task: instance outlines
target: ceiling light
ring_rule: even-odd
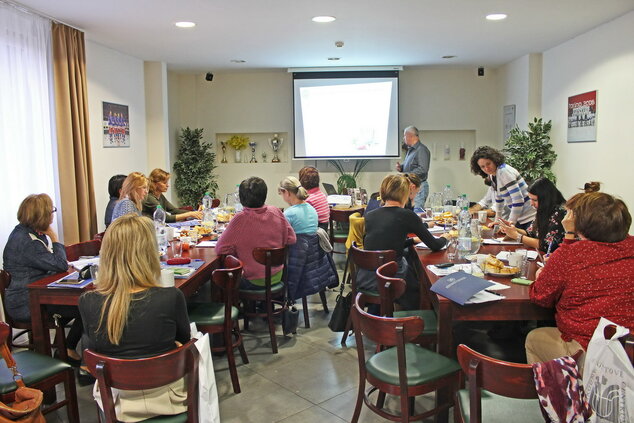
[[[241,59],[231,59],[230,62],[233,63],[246,63],[246,61]]]
[[[333,16],[316,16],[312,18],[313,23],[314,22],[321,23],[329,23],[334,21],[337,19]]]
[[[337,61],[341,59],[338,57],[328,57],[327,60],[332,61]]]
[[[176,26],[180,28],[192,28],[196,26],[197,25],[193,22],[186,21],[182,21],[180,22],[176,22],[175,25]]]
[[[444,59],[452,59],[458,57],[454,55],[446,55],[441,57]]]
[[[494,13],[486,15],[486,19],[489,20],[494,21],[503,20],[507,18],[507,15],[503,13]]]

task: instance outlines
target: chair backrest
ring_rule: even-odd
[[[212,282],[221,289],[225,306],[225,323],[231,326],[231,306],[237,305],[238,301],[238,291],[243,268],[243,263],[233,256],[229,255],[224,257],[223,262],[223,268],[214,270],[212,274]]]
[[[398,270],[398,265],[394,260],[379,267],[376,271],[378,291],[381,303],[380,306],[380,312],[381,316],[389,317],[393,317],[394,309],[394,300],[403,295],[406,289],[406,283],[403,279],[394,277],[394,276]]]
[[[11,329],[10,325],[8,323],[0,321],[0,345],[4,344],[10,339]]]
[[[422,265],[416,248],[413,245],[408,248],[406,258],[408,262],[412,266],[420,285],[421,291],[421,305],[423,309],[429,309],[433,308],[437,313],[439,309],[439,300],[437,294],[431,291],[431,284],[429,279],[426,275]]]
[[[396,260],[396,252],[393,250],[365,250],[358,248],[354,242],[348,252],[348,253],[351,264],[351,272],[352,288],[356,293],[357,287],[357,271],[360,269],[365,269],[373,272],[385,263]]]
[[[285,280],[286,270],[287,247],[269,248],[254,248],[252,254],[256,262],[265,266],[265,286],[268,291],[271,285],[271,275],[272,267],[277,266],[284,266],[282,280]]]
[[[199,356],[195,344],[196,339],[192,339],[184,345],[164,354],[154,357],[135,359],[118,359],[99,354],[89,349],[84,350],[84,359],[89,370],[97,379],[107,422],[117,422],[111,388],[126,390],[141,390],[161,387],[187,376],[187,422],[198,422],[198,368]]]
[[[82,256],[95,256],[99,255],[100,250],[101,246],[101,239],[94,239],[92,240],[66,246],[65,247],[67,259],[69,261],[74,261],[78,260]]]
[[[7,323],[11,326],[15,326],[13,319],[8,314],[5,302],[5,293],[11,282],[11,274],[4,269],[0,269],[0,298],[4,312],[5,319]]]

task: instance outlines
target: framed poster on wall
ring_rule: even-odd
[[[129,113],[128,106],[106,102],[102,102],[103,106],[103,147],[108,148],[130,147]]]
[[[568,97],[568,125],[567,140],[569,143],[576,142],[596,142],[597,105],[597,90]]]
[[[510,131],[515,127],[516,123],[516,104],[506,105],[503,108],[503,125],[504,143],[508,140],[510,136]]]

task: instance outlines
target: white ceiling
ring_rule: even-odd
[[[399,65],[406,66],[454,65],[495,67],[527,54],[546,50],[634,9],[634,0],[107,0],[19,0],[23,5],[85,31],[87,39],[144,60],[167,62],[169,69],[183,71],[209,71],[298,67]],[[311,21],[314,15],[332,15],[338,19],[329,24],[318,24]],[[492,12],[508,13],[506,21],[487,22],[484,16]],[[194,29],[178,29],[173,23],[184,20],[197,22]],[[441,59],[442,55],[457,55],[454,60]],[[335,41],[344,41],[344,48],[335,48]],[[232,59],[247,60],[242,64],[230,63]],[[328,61],[327,57],[341,57],[337,62]]]

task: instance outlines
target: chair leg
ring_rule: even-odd
[[[414,409],[415,407],[415,397],[409,397],[409,415],[410,417],[415,415]]]
[[[65,397],[68,402],[66,405],[68,418],[69,423],[79,423],[80,421],[79,413],[78,408],[78,403],[74,371],[68,368],[64,382]]]
[[[302,299],[303,316],[304,320],[305,328],[310,328],[310,324],[308,311],[307,298],[305,295]]]
[[[386,393],[381,391],[378,391],[377,401],[376,404],[377,408],[382,409],[384,406],[385,401],[386,397]]]
[[[236,394],[241,393],[238,377],[237,370],[233,348],[232,334],[230,330],[225,330],[224,334],[225,342],[225,349],[228,361],[228,365],[232,382],[233,389]],[[227,328],[227,326],[224,327]]]
[[[359,383],[357,399],[356,400],[355,407],[352,419],[351,418],[351,423],[357,423],[359,418],[363,401],[365,387],[365,383],[361,382],[362,383]]]
[[[325,313],[329,313],[329,309],[328,308],[326,294],[324,289],[319,292],[319,294],[323,308]]]
[[[409,399],[406,392],[401,392],[400,398],[401,414],[401,421],[404,423],[408,423],[409,421]]]
[[[267,317],[268,323],[271,342],[272,351],[274,354],[278,353],[277,339],[275,331],[275,325],[273,317],[273,303],[269,301],[266,305],[267,309]]]
[[[342,346],[346,346],[346,341],[349,333],[352,327],[352,325],[351,316],[349,315],[347,319],[346,326],[341,340],[341,344]]]
[[[234,333],[235,333],[238,340],[239,340],[238,347],[242,360],[243,364],[248,364],[249,362],[244,346],[244,342],[241,334],[239,328],[239,324],[238,320],[236,320],[234,326]]]

